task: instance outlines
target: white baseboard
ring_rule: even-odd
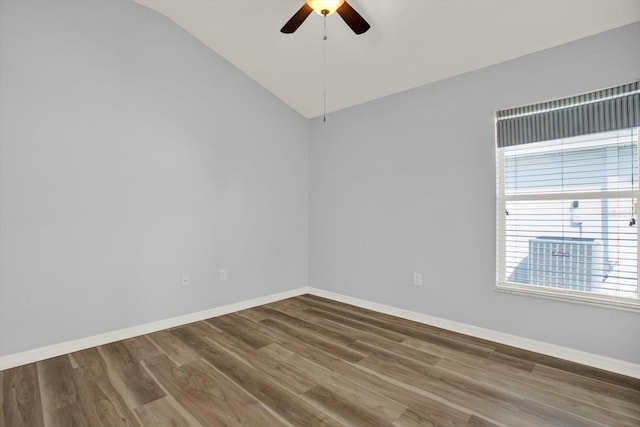
[[[629,362],[544,342],[517,336],[493,330],[453,321],[365,300],[333,292],[311,287],[307,291],[311,294],[402,318],[487,340],[558,358],[640,379],[640,365]]]
[[[223,315],[307,293],[310,288],[302,287],[296,289],[218,307],[206,310],[161,320],[132,327],[74,340],[35,349],[0,357],[0,371],[22,365],[101,345],[150,333],[206,319]]]
[[[166,329],[254,307],[307,293],[410,320],[491,341],[535,352],[640,379],[640,365],[608,357],[517,336],[497,331],[419,313],[312,287],[302,287],[296,289],[210,309],[106,333],[0,357],[0,370],[6,369],[93,347]]]

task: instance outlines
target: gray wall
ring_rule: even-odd
[[[179,315],[303,286],[307,284],[308,121],[164,17],[129,1],[0,1],[0,356]],[[223,285],[216,280],[219,268],[228,267],[230,280]],[[192,286],[184,288],[180,285],[183,272],[190,275]]]
[[[316,119],[311,123],[310,176],[310,285],[410,310],[633,362],[640,363],[640,314],[495,292],[495,172],[493,115],[496,110],[556,98],[640,79],[640,57],[637,48],[640,37],[640,22],[616,30],[348,109],[329,116],[326,123]],[[413,271],[424,273],[424,287],[412,287]]]
[[[640,319],[638,314],[494,292],[495,246],[493,115],[494,110],[582,92],[637,79],[640,61],[636,51],[640,23],[628,27],[332,114],[326,124],[314,119],[311,124],[164,17],[128,1],[44,1],[0,0],[0,356],[308,285],[416,311],[640,363]],[[411,287],[413,271],[424,273],[425,287]],[[231,278],[224,285],[216,280],[219,268],[228,267]],[[180,287],[182,273],[190,274],[191,287]]]

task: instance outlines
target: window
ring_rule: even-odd
[[[640,83],[626,85],[561,100],[497,112],[496,117],[497,207],[497,286],[499,290],[640,310],[638,279],[638,214],[639,176],[638,127],[640,123]]]

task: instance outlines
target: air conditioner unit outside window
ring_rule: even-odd
[[[564,289],[569,289],[590,292],[596,290],[606,277],[609,268],[604,258],[603,243],[591,238],[540,236],[529,240],[529,284]]]

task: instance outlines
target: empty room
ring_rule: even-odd
[[[638,230],[640,219],[640,0],[0,0],[0,426],[533,426],[640,426],[640,308]]]

